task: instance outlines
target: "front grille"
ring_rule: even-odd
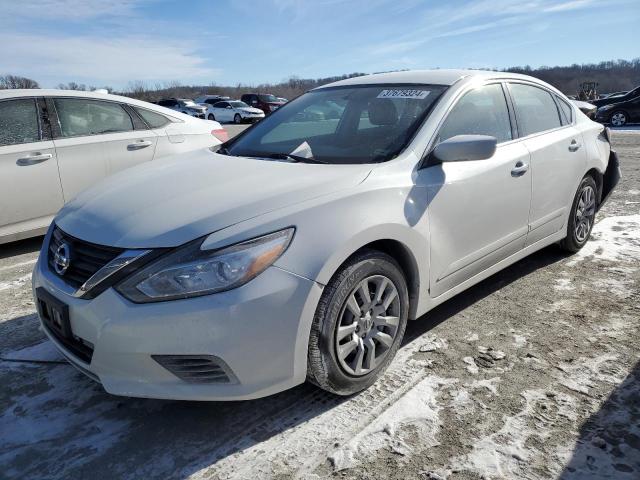
[[[237,383],[237,380],[229,368],[222,360],[217,357],[209,355],[152,355],[153,359],[177,377],[186,382],[191,383],[212,383],[222,384]]]
[[[74,288],[79,288],[92,276],[105,265],[121,254],[124,250],[119,248],[104,246],[83,241],[69,235],[64,232],[56,226],[51,237],[48,253],[48,262],[50,270]],[[54,267],[54,260],[55,254],[60,245],[64,243],[69,247],[70,257],[70,261],[68,269],[61,275],[57,273]]]

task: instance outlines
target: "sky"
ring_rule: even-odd
[[[209,85],[253,85],[284,80],[290,77],[317,78],[356,72],[370,73],[402,69],[447,68],[502,68],[510,66],[564,65],[640,57],[640,0],[237,0],[0,0],[0,74],[28,76],[47,88],[72,81],[98,87],[106,85],[123,90],[133,81]]]

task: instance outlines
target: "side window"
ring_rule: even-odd
[[[40,137],[37,108],[34,99],[16,99],[14,100],[0,101],[0,146],[20,144],[36,142],[40,141]]]
[[[557,102],[560,109],[562,125],[567,125],[573,123],[573,111],[570,105],[565,101],[561,97],[555,96]]]
[[[560,127],[561,125],[558,109],[550,93],[540,88],[531,85],[512,83],[510,89],[516,112],[518,123],[518,127],[520,136],[525,136],[544,131]]]
[[[214,108],[224,108],[224,102],[218,102],[213,105]]]
[[[439,134],[439,142],[457,135],[486,135],[495,137],[499,143],[512,140],[512,132],[506,100],[500,84],[489,84],[475,89],[465,94],[452,109],[441,128]]]
[[[137,107],[133,107],[136,111],[144,120],[151,128],[160,128],[170,123],[170,119],[156,112],[149,110]]]
[[[129,115],[119,104],[81,98],[55,98],[54,102],[60,123],[62,137],[70,137],[129,131],[133,130],[133,124]]]

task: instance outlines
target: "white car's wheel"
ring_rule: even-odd
[[[407,321],[409,302],[406,281],[401,269],[395,260],[382,252],[367,250],[354,256],[344,264],[325,288],[317,308],[310,335],[308,350],[308,380],[333,394],[349,395],[362,390],[373,384],[391,362],[402,341]]]
[[[208,113],[208,120],[215,121],[215,117],[214,115],[210,113],[209,115]]]
[[[238,124],[242,123],[242,118],[240,114],[236,114],[234,117],[234,123]]]

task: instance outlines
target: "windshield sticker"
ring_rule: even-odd
[[[415,99],[424,99],[429,95],[430,91],[425,90],[403,89],[399,89],[397,90],[384,90],[380,92],[377,98],[392,98]]]

